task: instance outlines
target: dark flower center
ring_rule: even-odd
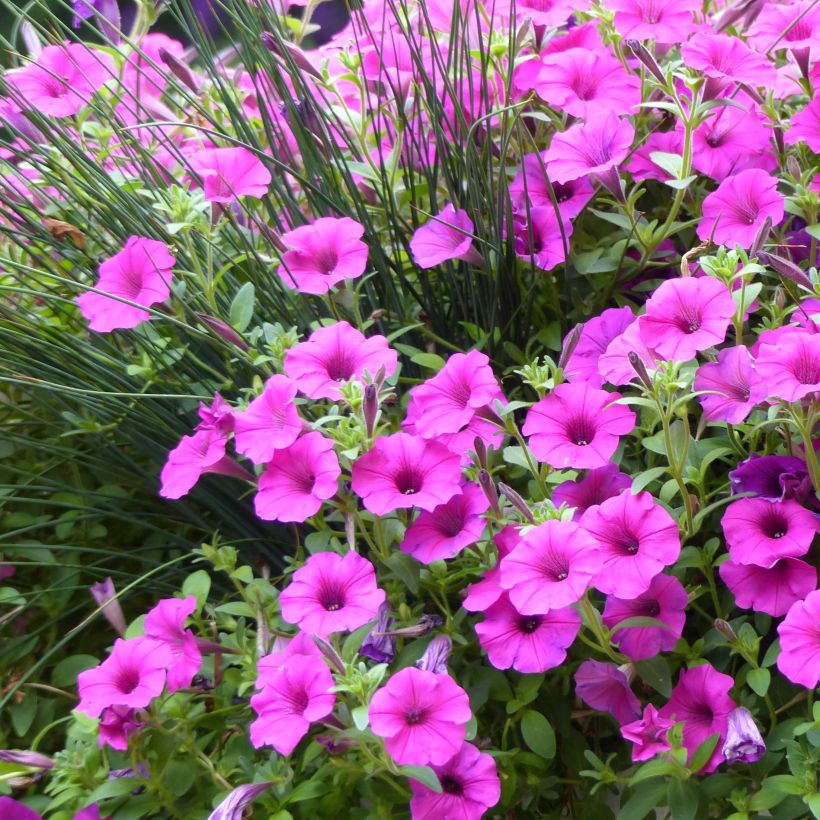
[[[309,696],[304,687],[290,692],[286,695],[287,701],[287,709],[290,714],[303,714],[309,703]]]
[[[322,273],[327,275],[333,272],[338,264],[339,260],[336,249],[332,247],[328,247],[323,249],[317,253],[315,259],[318,270]]]
[[[762,528],[766,536],[773,539],[778,539],[784,537],[788,531],[788,521],[780,514],[774,512],[769,515],[761,522]]]
[[[140,680],[139,670],[133,668],[124,668],[119,670],[116,680],[116,685],[119,691],[123,694],[130,694],[139,686]]]
[[[568,439],[577,446],[587,446],[595,438],[596,430],[596,425],[592,418],[585,416],[577,416],[569,421],[565,428]]]
[[[694,307],[688,306],[682,306],[682,310],[676,319],[675,324],[681,332],[688,334],[694,333],[698,331],[702,324],[702,319],[699,313]]]
[[[633,555],[637,553],[640,545],[639,541],[633,533],[625,533],[617,540],[617,548],[622,554]]]
[[[335,584],[322,584],[320,588],[318,597],[320,605],[327,611],[338,611],[346,605],[345,592],[343,588]]]
[[[657,617],[660,613],[660,606],[658,602],[653,600],[644,603],[640,608],[640,613],[646,617]]]
[[[789,369],[800,384],[814,384],[820,381],[820,360],[812,357],[807,349],[801,349],[790,364]]]
[[[444,793],[459,796],[463,794],[464,790],[460,781],[450,774],[445,774],[440,777],[440,782]]]
[[[571,199],[574,193],[573,183],[553,183],[553,189],[557,202],[561,203]]]
[[[519,618],[519,628],[522,633],[531,634],[537,630],[541,624],[543,619],[542,616],[539,616],[523,616]]]
[[[328,376],[333,380],[338,382],[350,380],[355,371],[355,365],[351,351],[337,349],[332,354],[324,363]]]
[[[414,707],[405,712],[405,721],[406,725],[411,726],[418,725],[424,720],[425,712],[422,708]]]
[[[738,200],[733,203],[733,209],[739,222],[744,222],[750,225],[754,224],[758,217],[759,213],[759,206],[747,200]]]
[[[395,474],[394,481],[397,490],[401,493],[407,495],[412,495],[420,491],[423,484],[423,477],[419,470],[411,465],[405,465]]]
[[[454,510],[445,506],[436,512],[436,528],[440,534],[446,538],[453,538],[459,535],[464,528],[465,522],[461,510]]]

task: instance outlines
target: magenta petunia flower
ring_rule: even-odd
[[[817,570],[806,562],[793,558],[779,559],[773,566],[767,568],[749,564],[738,564],[731,560],[723,562],[719,567],[720,577],[733,594],[738,607],[766,613],[774,617],[780,617],[786,614],[794,603],[803,599],[817,587]]]
[[[118,751],[127,751],[129,738],[143,727],[144,723],[138,719],[136,710],[129,707],[119,706],[112,706],[102,711],[98,728],[98,744],[101,749],[105,744]]]
[[[616,167],[626,159],[634,137],[634,128],[629,121],[619,118],[612,110],[604,113],[591,116],[586,123],[577,124],[554,136],[545,156],[547,160],[547,169],[551,179],[560,183],[568,182],[594,174],[611,189],[616,182],[620,191]]]
[[[516,5],[516,13],[521,16],[522,20],[530,20],[534,26],[545,27],[556,27],[566,23],[575,10],[585,8],[587,4],[584,0],[520,0]]]
[[[642,718],[631,723],[621,726],[622,736],[633,744],[632,753],[632,761],[637,762],[645,761],[671,748],[666,737],[668,730],[674,725],[674,721],[660,716],[653,704],[647,704],[643,713]]]
[[[334,286],[346,280],[357,278],[363,274],[367,265],[368,247],[362,240],[364,226],[350,218],[322,217],[309,224],[298,227],[282,235],[280,240],[289,249],[282,255],[281,264],[276,271],[286,286],[302,293],[320,295],[326,293]]]
[[[431,268],[448,261],[458,259],[473,262],[480,262],[481,258],[472,246],[474,226],[465,210],[456,210],[453,205],[448,203],[436,216],[415,231],[409,243],[414,262],[422,268]]]
[[[498,552],[498,560],[495,566],[486,572],[481,580],[470,585],[467,590],[467,594],[461,605],[470,612],[484,612],[505,593],[500,582],[500,562],[520,541],[520,535],[518,527],[511,525],[507,525],[492,537]]]
[[[731,676],[719,672],[710,664],[705,664],[681,671],[678,683],[673,691],[669,701],[659,711],[659,717],[683,721],[683,745],[687,749],[689,761],[697,748],[713,734],[720,733],[720,740],[701,773],[713,772],[723,760],[722,746],[726,736],[729,715],[737,705],[728,693],[735,683]]]
[[[352,467],[352,490],[361,498],[366,509],[377,515],[384,515],[395,510],[416,507],[429,511],[446,502],[460,491],[461,469],[459,456],[437,442],[404,433],[378,437],[372,449],[360,456]]]
[[[307,340],[296,345],[286,351],[284,361],[284,373],[297,384],[299,392],[313,399],[330,399],[335,401],[341,398],[340,383],[354,379],[363,382],[366,373],[373,379],[383,367],[385,379],[391,377],[397,368],[397,352],[392,349],[384,336],[376,335],[368,338],[344,321],[316,329]]]
[[[140,708],[148,706],[152,699],[162,694],[166,681],[166,669],[173,663],[173,656],[167,645],[163,642],[143,637],[137,637],[126,640],[117,638],[109,657],[98,666],[81,672],[78,676],[78,685],[80,700],[77,710],[91,717],[99,717],[105,709],[114,706]]]
[[[428,564],[433,561],[453,558],[466,547],[477,542],[484,531],[485,521],[481,516],[488,510],[489,502],[480,488],[472,484],[463,486],[461,493],[455,495],[447,502],[436,507],[431,511],[422,511],[416,520],[410,525],[400,546],[402,551],[410,554],[422,563]]]
[[[702,33],[681,45],[681,57],[688,67],[701,71],[707,77],[717,81],[729,81],[746,84],[756,87],[774,87],[777,81],[777,73],[774,65],[766,56],[755,51],[737,37],[715,33]]]
[[[584,478],[576,481],[567,481],[555,487],[552,492],[551,501],[557,508],[564,504],[575,509],[573,520],[578,520],[588,508],[597,505],[631,487],[632,481],[630,477],[620,471],[617,465],[609,463],[604,466],[590,470]]]
[[[198,647],[196,638],[190,630],[185,629],[185,621],[197,609],[197,600],[192,594],[183,599],[170,598],[159,601],[146,615],[144,625],[145,636],[165,644],[171,653],[173,659],[167,674],[167,686],[169,693],[188,686],[199,671],[202,664],[202,655]]]
[[[202,179],[205,199],[212,202],[225,203],[232,202],[243,196],[261,199],[266,195],[272,179],[271,173],[254,153],[242,147],[229,147],[225,148],[203,148],[187,158],[193,171]]]
[[[309,730],[311,723],[321,720],[332,712],[335,701],[334,682],[328,666],[321,657],[292,653],[282,665],[268,666],[260,670],[257,686],[261,691],[250,698],[250,703],[258,716],[250,725],[250,741],[255,748],[269,745],[282,755],[289,755]]]
[[[702,205],[702,218],[697,229],[697,235],[702,240],[713,239],[716,243],[733,247],[737,244],[748,249],[767,218],[772,218],[772,224],[777,226],[783,218],[785,198],[777,191],[777,179],[761,169],[747,169],[723,180],[717,190],[707,196]]]
[[[815,590],[808,594],[804,601],[799,601],[793,604],[785,618],[777,628],[782,650],[777,659],[778,670],[792,682],[813,689],[820,684],[820,609],[820,590]]]
[[[674,179],[674,175],[654,162],[652,158],[652,153],[669,153],[682,156],[683,150],[683,141],[681,133],[677,130],[667,131],[652,131],[644,142],[633,152],[624,168],[631,174],[634,182],[639,182],[652,179],[664,182]]]
[[[43,820],[42,815],[20,802],[12,798],[5,795],[0,795],[0,816],[9,820]]]
[[[601,553],[594,539],[574,522],[550,520],[529,530],[509,554],[501,560],[501,586],[508,591],[511,602],[519,612],[525,615],[543,614],[568,606],[581,598],[593,577],[601,570]]]
[[[15,92],[15,101],[44,115],[62,118],[76,114],[89,103],[92,96],[110,79],[117,76],[111,56],[103,51],[90,49],[80,42],[45,46],[35,62],[30,63],[24,67],[7,73],[4,79]]]
[[[547,271],[564,262],[566,258],[565,239],[567,243],[572,233],[572,224],[564,219],[562,214],[557,216],[553,204],[530,207],[526,212],[528,220],[521,215],[514,218],[514,246],[517,257],[530,261],[540,269]]]
[[[641,101],[640,80],[626,71],[620,61],[605,50],[592,51],[581,48],[575,48],[545,56],[530,84],[539,97],[554,108],[585,120],[602,112],[628,113]]]
[[[800,111],[791,117],[789,128],[785,130],[784,137],[786,143],[793,144],[804,142],[815,153],[820,152],[820,98],[815,97]]]
[[[763,456],[753,454],[728,474],[732,494],[751,493],[770,501],[779,501],[791,498],[802,502],[807,499],[812,489],[810,477],[804,460],[791,456]]]
[[[650,375],[657,367],[659,356],[644,343],[640,333],[639,322],[634,320],[621,334],[611,341],[607,348],[598,361],[598,370],[608,383],[616,385],[628,384],[639,378],[629,358],[629,353],[635,353]]]
[[[522,431],[529,437],[529,445],[536,457],[557,469],[571,468],[595,468],[605,466],[618,446],[620,436],[628,434],[635,425],[635,414],[625,406],[613,403],[621,396],[617,393],[611,393],[583,384],[563,383],[529,409]]]
[[[341,473],[339,462],[333,447],[333,441],[314,431],[306,434],[287,447],[275,451],[264,472],[260,477],[254,503],[256,514],[264,520],[274,520],[282,522],[303,522],[318,512],[324,502],[336,494]]]
[[[655,501],[650,493],[644,491],[634,495],[629,492],[623,492],[586,511],[580,525],[599,545],[602,567],[591,583],[600,591],[627,599],[635,598],[648,590],[652,579],[678,558],[681,548],[678,525],[669,513]]]
[[[624,332],[636,319],[629,307],[608,309],[584,323],[580,338],[564,369],[564,377],[571,382],[585,382],[593,387],[599,388],[603,386],[604,380],[598,369],[599,359],[605,352],[610,342]]]
[[[426,786],[411,778],[410,783],[412,794],[410,804],[411,820],[443,820],[447,818],[462,820],[480,820],[491,807],[495,806],[500,798],[500,782],[497,774],[495,761],[491,755],[482,753],[473,745],[465,742],[459,751],[444,764],[433,768],[441,785],[441,793],[434,792]]]
[[[89,329],[99,332],[109,332],[115,329],[126,329],[135,327],[150,318],[150,313],[144,308],[166,301],[170,295],[171,273],[176,261],[165,243],[143,237],[131,236],[121,251],[104,261],[99,268],[99,277],[94,287],[115,297],[137,303],[140,307],[128,304],[100,293],[88,292],[78,296],[76,300],[84,317],[89,320]]]
[[[708,422],[722,421],[732,424],[738,424],[745,420],[754,408],[767,397],[768,388],[756,371],[754,361],[745,346],[739,345],[719,351],[717,362],[709,362],[699,366],[694,382],[694,390],[699,391],[709,391],[698,397],[704,411],[704,416]]]
[[[798,0],[791,3],[765,3],[748,31],[748,41],[757,49],[764,53],[772,49],[775,43],[777,49],[790,49],[799,63],[803,57],[800,52],[805,52],[806,63],[809,56],[815,57],[820,41],[820,10],[809,0]]]
[[[385,600],[385,592],[378,587],[373,565],[366,559],[352,551],[343,556],[330,552],[320,552],[310,556],[304,566],[296,570],[288,587],[283,590],[279,596],[282,618],[289,623],[297,624],[302,631],[325,638],[331,633],[354,630],[376,618],[379,607]]]
[[[249,404],[245,410],[234,415],[235,446],[238,453],[246,456],[256,464],[265,464],[271,460],[276,450],[288,447],[294,443],[303,429],[303,423],[298,413],[294,400],[297,390],[297,384],[284,376],[277,374],[270,377],[266,382],[262,393]]]
[[[433,438],[439,435],[460,432],[480,410],[491,406],[496,399],[503,400],[503,396],[486,354],[473,350],[465,354],[457,353],[450,356],[445,365],[436,375],[414,388],[412,394],[416,410],[414,421],[418,433],[425,438]]]
[[[480,645],[484,649],[491,664],[501,670],[512,668],[521,673],[539,673],[559,666],[566,659],[567,649],[574,642],[581,625],[581,618],[572,607],[552,609],[546,614],[522,615],[510,601],[508,593],[502,592],[495,602],[484,610],[484,620],[475,626]]]
[[[729,553],[733,561],[740,564],[753,564],[766,568],[772,567],[779,559],[803,556],[808,551],[818,529],[817,520],[813,514],[794,500],[772,502],[759,498],[743,498],[735,501],[727,507],[721,522]]]
[[[578,697],[593,709],[608,712],[621,724],[627,724],[639,718],[641,714],[640,702],[631,689],[626,675],[616,666],[590,659],[582,662],[575,674],[575,690]]]
[[[528,204],[531,208],[538,207],[553,207],[549,181],[546,175],[546,163],[543,155],[532,153],[524,157],[519,172],[509,186],[508,191],[513,204],[524,214]],[[568,183],[552,183],[552,190],[562,219],[565,224],[575,217],[579,215],[594,194],[593,186],[583,177]]]
[[[701,5],[697,0],[676,0],[672,2],[665,0],[607,0],[607,8],[615,12],[614,21],[615,28],[622,37],[640,40],[654,40],[657,44],[669,45],[684,42],[694,29],[693,12],[700,11]]]
[[[663,622],[666,626],[637,626],[620,628],[611,638],[620,651],[632,660],[641,660],[651,658],[663,651],[671,651],[680,637],[685,623],[688,596],[681,582],[673,576],[658,574],[652,580],[646,592],[629,600],[611,594],[607,597],[602,618],[605,625],[611,630],[627,619],[638,617],[649,617]]]
[[[820,391],[820,333],[798,332],[783,335],[775,344],[760,344],[756,365],[758,376],[766,387],[767,396],[793,402]]]
[[[646,313],[638,319],[638,331],[644,344],[663,358],[681,362],[689,361],[699,352],[722,342],[736,310],[735,303],[728,288],[721,282],[710,277],[682,277],[668,280],[661,284],[646,303]]]
[[[443,765],[460,750],[466,734],[466,725],[472,716],[467,693],[447,674],[436,674],[413,667],[407,667],[396,673],[372,697],[369,710],[370,725],[373,733],[385,739],[386,750],[398,765]]]

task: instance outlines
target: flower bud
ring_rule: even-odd
[[[722,752],[728,763],[752,763],[760,759],[766,751],[765,743],[757,726],[749,710],[743,707],[737,707],[729,714],[726,738]]]
[[[566,367],[574,352],[582,335],[583,327],[583,323],[579,323],[573,328],[567,336],[558,364],[558,368],[563,371]]]
[[[390,606],[386,601],[379,606],[377,623],[364,639],[359,650],[359,655],[381,663],[391,663],[394,657],[396,648],[396,639],[390,633],[395,621],[389,616]]]
[[[510,502],[525,518],[530,524],[534,524],[534,517],[528,506],[520,495],[506,484],[499,482],[498,487],[501,492]]]
[[[757,255],[758,260],[763,264],[773,269],[776,273],[793,282],[810,290],[814,290],[812,284],[805,272],[791,261],[771,253],[761,251]]]
[[[377,389],[375,384],[367,384],[364,389],[363,412],[368,438],[372,438],[379,414],[379,405]]]
[[[311,637],[321,653],[331,664],[336,672],[340,674],[345,674],[345,665],[333,646],[325,640],[315,634]]]
[[[498,496],[495,484],[487,469],[481,469],[478,474],[478,481],[494,513],[500,516],[501,513],[499,503]]]
[[[802,175],[800,167],[795,157],[791,155],[786,158],[786,168],[789,174],[796,180],[800,180]]]
[[[53,760],[45,755],[36,752],[25,750],[0,750],[0,762],[6,763],[44,770],[49,770],[53,768],[54,764]]]
[[[437,674],[446,673],[450,654],[452,649],[452,642],[449,636],[445,635],[439,635],[432,639],[421,658],[416,662],[416,666],[420,669]]]
[[[660,67],[655,58],[642,43],[634,39],[629,39],[625,41],[627,46],[634,55],[647,69],[659,83],[666,86],[666,79]]]
[[[764,223],[758,231],[749,250],[749,257],[752,258],[758,256],[770,234],[772,226],[772,220],[771,216],[768,216]]]
[[[231,791],[209,816],[208,820],[241,820],[245,814],[245,810],[259,794],[274,785],[273,781],[257,783],[242,784]]]
[[[321,80],[322,75],[309,60],[303,51],[297,46],[279,37],[268,31],[263,31],[260,37],[262,44],[271,52],[281,57],[289,56],[299,69]]]
[[[423,614],[414,625],[397,629],[388,629],[381,631],[374,630],[374,634],[379,635],[413,638],[421,637],[428,634],[441,625],[444,622],[440,616],[434,615]]]
[[[474,437],[474,450],[476,457],[477,466],[484,469],[486,472],[487,464],[487,449],[483,439],[479,436]]]
[[[248,351],[249,347],[238,333],[229,325],[220,319],[199,312],[195,312],[195,316],[205,325],[217,335],[224,340],[234,345],[243,351]]]
[[[194,76],[189,67],[164,48],[159,48],[159,56],[162,61],[176,78],[193,92],[198,92],[198,85]]]
[[[645,365],[638,353],[634,351],[630,351],[628,354],[628,359],[633,369],[636,373],[641,381],[647,389],[652,390],[653,388],[653,382],[649,375]]]
[[[125,636],[126,628],[125,619],[116,594],[112,579],[108,577],[101,581],[91,586],[89,590],[92,597],[110,624],[121,636]]]
[[[715,629],[719,632],[731,643],[735,643],[737,640],[737,635],[727,621],[718,617],[714,622]]]

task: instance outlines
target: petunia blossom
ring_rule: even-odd
[[[522,431],[529,439],[529,445],[538,460],[546,462],[557,469],[571,468],[595,468],[604,466],[617,449],[620,437],[631,432],[635,423],[635,414],[625,406],[615,403],[621,396],[617,393],[611,393],[580,383],[563,383],[529,409]]]
[[[722,562],[718,568],[721,579],[733,594],[738,607],[766,613],[774,617],[781,617],[786,614],[794,603],[803,599],[817,587],[817,570],[806,562],[793,558],[783,558],[770,567],[760,567],[753,564],[740,564],[730,560]]]
[[[514,248],[518,257],[529,261],[541,270],[548,271],[565,261],[569,238],[572,233],[572,224],[564,218],[560,210],[557,215],[554,207],[551,203],[547,205],[529,207],[526,212],[527,220],[519,215],[514,221]]]
[[[818,530],[817,518],[811,512],[792,499],[774,503],[757,497],[734,500],[726,509],[721,520],[721,524],[729,553],[733,561],[740,564],[753,564],[766,568],[772,567],[779,559],[800,557],[808,551]]]
[[[545,157],[541,154],[532,153],[524,156],[521,166],[514,180],[509,184],[508,191],[514,206],[525,212],[528,207],[553,207],[553,196],[564,224],[579,215],[594,194],[594,189],[586,179],[582,178],[566,183],[550,182],[546,173]]]
[[[501,560],[500,585],[508,591],[511,602],[519,612],[525,615],[544,614],[573,604],[581,598],[594,576],[601,570],[601,553],[594,539],[574,522],[549,520],[529,530],[507,556]]]
[[[602,567],[591,583],[600,591],[627,599],[635,598],[647,591],[653,578],[676,561],[680,553],[681,545],[677,521],[644,490],[636,495],[629,492],[623,492],[586,511],[580,522],[581,526],[599,545]]]
[[[289,585],[280,593],[279,600],[283,619],[289,623],[297,624],[302,631],[325,638],[331,633],[354,630],[376,617],[379,608],[385,599],[385,592],[378,587],[373,566],[367,559],[352,551],[343,556],[332,552],[321,552],[311,555],[303,566],[295,572]]]
[[[457,753],[442,765],[432,767],[441,785],[440,793],[411,778],[409,782],[412,793],[410,804],[411,820],[443,820],[447,818],[462,820],[479,820],[500,800],[501,788],[494,758],[490,755],[480,752],[474,745],[465,742]]]
[[[744,707],[738,707],[729,714],[726,738],[722,748],[722,753],[729,764],[740,762],[747,763],[754,763],[762,757],[766,750],[765,743],[749,710]]]
[[[575,674],[575,690],[578,697],[591,708],[608,712],[621,724],[629,723],[639,718],[641,714],[640,702],[631,689],[626,675],[617,666],[589,659],[581,663]]]
[[[567,380],[574,382],[585,382],[591,386],[599,388],[604,385],[604,378],[600,373],[598,367],[599,359],[605,352],[610,342],[626,330],[636,319],[630,307],[606,309],[598,316],[592,318],[584,323],[579,340],[564,368],[564,375]]]
[[[785,199],[777,190],[777,179],[761,169],[747,169],[723,180],[717,190],[707,196],[702,205],[702,217],[697,229],[697,235],[702,240],[712,239],[718,244],[734,247],[738,245],[749,249],[758,232],[769,217],[775,227],[783,220]]]
[[[202,179],[205,199],[212,202],[223,203],[230,203],[243,196],[261,199],[266,195],[272,179],[270,171],[254,153],[243,147],[228,147],[226,148],[204,148],[188,157],[188,162],[195,173]]]
[[[361,498],[366,509],[377,515],[384,515],[395,510],[416,507],[429,511],[451,499],[460,490],[461,468],[459,456],[437,442],[404,433],[378,437],[374,446],[354,463],[352,470],[352,491]]]
[[[413,667],[406,667],[390,677],[385,685],[372,696],[369,711],[370,727],[374,734],[384,738],[387,751],[398,765],[443,765],[459,752],[466,735],[466,725],[472,716],[467,693],[447,674],[436,674]]]
[[[276,450],[259,479],[258,491],[254,499],[254,507],[257,515],[264,520],[274,520],[282,522],[303,522],[318,512],[325,501],[336,495],[341,471],[332,440],[314,431],[305,434],[288,447]]]
[[[299,392],[313,399],[330,399],[335,401],[341,399],[340,383],[354,379],[363,383],[366,373],[373,379],[382,369],[385,378],[392,376],[397,367],[397,352],[390,347],[386,338],[380,335],[366,337],[347,322],[342,321],[313,331],[307,340],[296,345],[286,351],[284,361],[284,373],[297,384]]]
[[[820,98],[815,97],[803,108],[791,117],[790,126],[784,133],[784,139],[787,144],[805,143],[814,153],[820,152]]]
[[[146,615],[144,625],[145,636],[165,644],[170,651],[173,659],[167,674],[167,688],[170,693],[189,686],[202,665],[202,655],[195,636],[191,631],[185,628],[185,622],[197,608],[197,600],[192,594],[183,599],[172,598],[159,601]]]
[[[674,721],[660,716],[653,704],[647,704],[640,719],[621,726],[621,732],[624,738],[632,743],[632,761],[637,762],[645,761],[671,748],[666,737],[668,730],[674,725]]]
[[[465,210],[457,210],[449,202],[438,214],[414,232],[409,244],[412,255],[416,264],[425,269],[434,267],[448,261],[458,259],[480,264],[482,258],[472,246],[474,226]]]
[[[721,83],[730,81],[747,84],[754,87],[773,87],[776,82],[777,74],[773,63],[765,56],[753,50],[740,38],[718,33],[703,33],[681,45],[681,56],[685,65],[702,72],[705,76]],[[715,91],[723,86],[718,85]]]
[[[163,642],[144,637],[135,637],[127,640],[117,639],[108,658],[96,667],[81,672],[78,676],[78,685],[80,700],[77,710],[91,717],[99,717],[105,709],[114,706],[140,708],[148,706],[153,698],[161,694],[166,684],[166,670],[173,661],[173,655],[167,645]]]
[[[470,585],[467,589],[467,594],[462,603],[463,608],[472,612],[484,612],[505,593],[500,581],[500,562],[520,541],[519,529],[513,525],[507,525],[493,536],[493,541],[497,549],[498,561],[495,566],[485,572],[481,580]]]
[[[281,242],[288,250],[283,254],[277,273],[287,287],[302,293],[321,295],[342,282],[360,277],[366,269],[369,248],[362,240],[364,226],[349,217],[322,217],[307,225],[300,226],[282,235]]]
[[[807,594],[805,600],[794,603],[784,619],[778,627],[781,649],[777,659],[777,665],[780,672],[793,683],[801,685],[811,690],[820,685],[820,631],[817,626],[820,622],[820,589]]]
[[[698,368],[693,386],[696,391],[706,391],[698,398],[703,407],[705,420],[710,421],[722,421],[732,424],[738,424],[745,420],[754,408],[767,397],[768,388],[756,371],[755,364],[746,347],[741,344],[719,351],[717,362],[707,362]]]
[[[648,347],[641,337],[639,322],[635,321],[609,343],[606,350],[598,360],[598,370],[608,383],[618,385],[628,384],[639,378],[637,373],[629,357],[634,353],[638,358],[640,363],[650,375],[657,368],[660,357],[655,351]]]
[[[676,0],[672,2],[665,0],[607,0],[607,8],[615,13],[613,23],[616,30],[623,38],[632,38],[640,40],[654,40],[657,44],[669,45],[684,42],[694,29],[693,12],[700,11],[701,5],[697,0]]]
[[[799,458],[792,456],[780,456],[776,455],[764,456],[754,453],[728,474],[732,494],[751,493],[770,501],[779,501],[791,498],[801,502],[807,499],[812,490],[810,477],[805,462]]]
[[[127,751],[129,738],[140,731],[144,724],[138,717],[138,711],[129,707],[115,705],[107,708],[101,713],[98,729],[98,744],[101,748],[106,745],[117,751]]]
[[[481,646],[485,651],[490,663],[497,669],[513,669],[523,674],[539,673],[560,666],[566,658],[568,648],[574,642],[581,625],[580,615],[571,607],[552,609],[546,614],[522,615],[510,601],[508,593],[502,592],[499,598],[484,611],[484,620],[474,626]]]
[[[103,261],[99,268],[99,277],[94,287],[104,294],[89,291],[76,298],[81,312],[89,322],[89,329],[100,332],[132,328],[149,319],[151,315],[146,308],[169,299],[172,273],[176,260],[165,243],[144,237],[130,236],[119,253]],[[129,304],[121,300],[136,303]]]
[[[774,344],[761,344],[758,353],[756,368],[761,381],[765,384],[768,397],[794,402],[820,391],[820,333],[801,332],[784,335]]]
[[[631,478],[619,470],[618,466],[612,463],[608,463],[602,467],[592,469],[580,480],[564,482],[554,488],[551,495],[551,501],[557,508],[564,504],[575,509],[573,520],[578,520],[588,508],[600,504],[606,500],[615,496],[631,486],[632,482]]]

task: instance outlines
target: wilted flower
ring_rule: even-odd
[[[380,605],[375,626],[365,637],[359,649],[359,655],[369,658],[379,663],[388,663],[392,662],[396,649],[396,638],[388,633],[392,628],[395,622],[389,614],[391,608],[389,602],[385,602]]]
[[[726,732],[726,738],[721,751],[729,764],[741,762],[746,763],[753,763],[762,757],[766,750],[765,744],[758,728],[749,710],[744,707],[737,707],[728,716],[728,724]]]
[[[428,645],[423,654],[416,663],[416,667],[425,671],[437,674],[446,673],[450,654],[452,649],[452,639],[447,635],[440,635],[433,638]]]
[[[118,600],[112,579],[107,576],[103,581],[97,582],[90,587],[91,596],[100,608],[104,616],[115,630],[124,637],[126,630],[125,618]]]
[[[222,800],[217,808],[209,815],[207,820],[242,820],[246,807],[261,793],[272,786],[274,782],[261,782],[263,783],[243,784],[234,789]]]
[[[609,712],[621,724],[629,723],[637,719],[641,713],[640,702],[630,688],[626,675],[616,666],[590,659],[581,664],[575,674],[576,694],[593,709]]]

